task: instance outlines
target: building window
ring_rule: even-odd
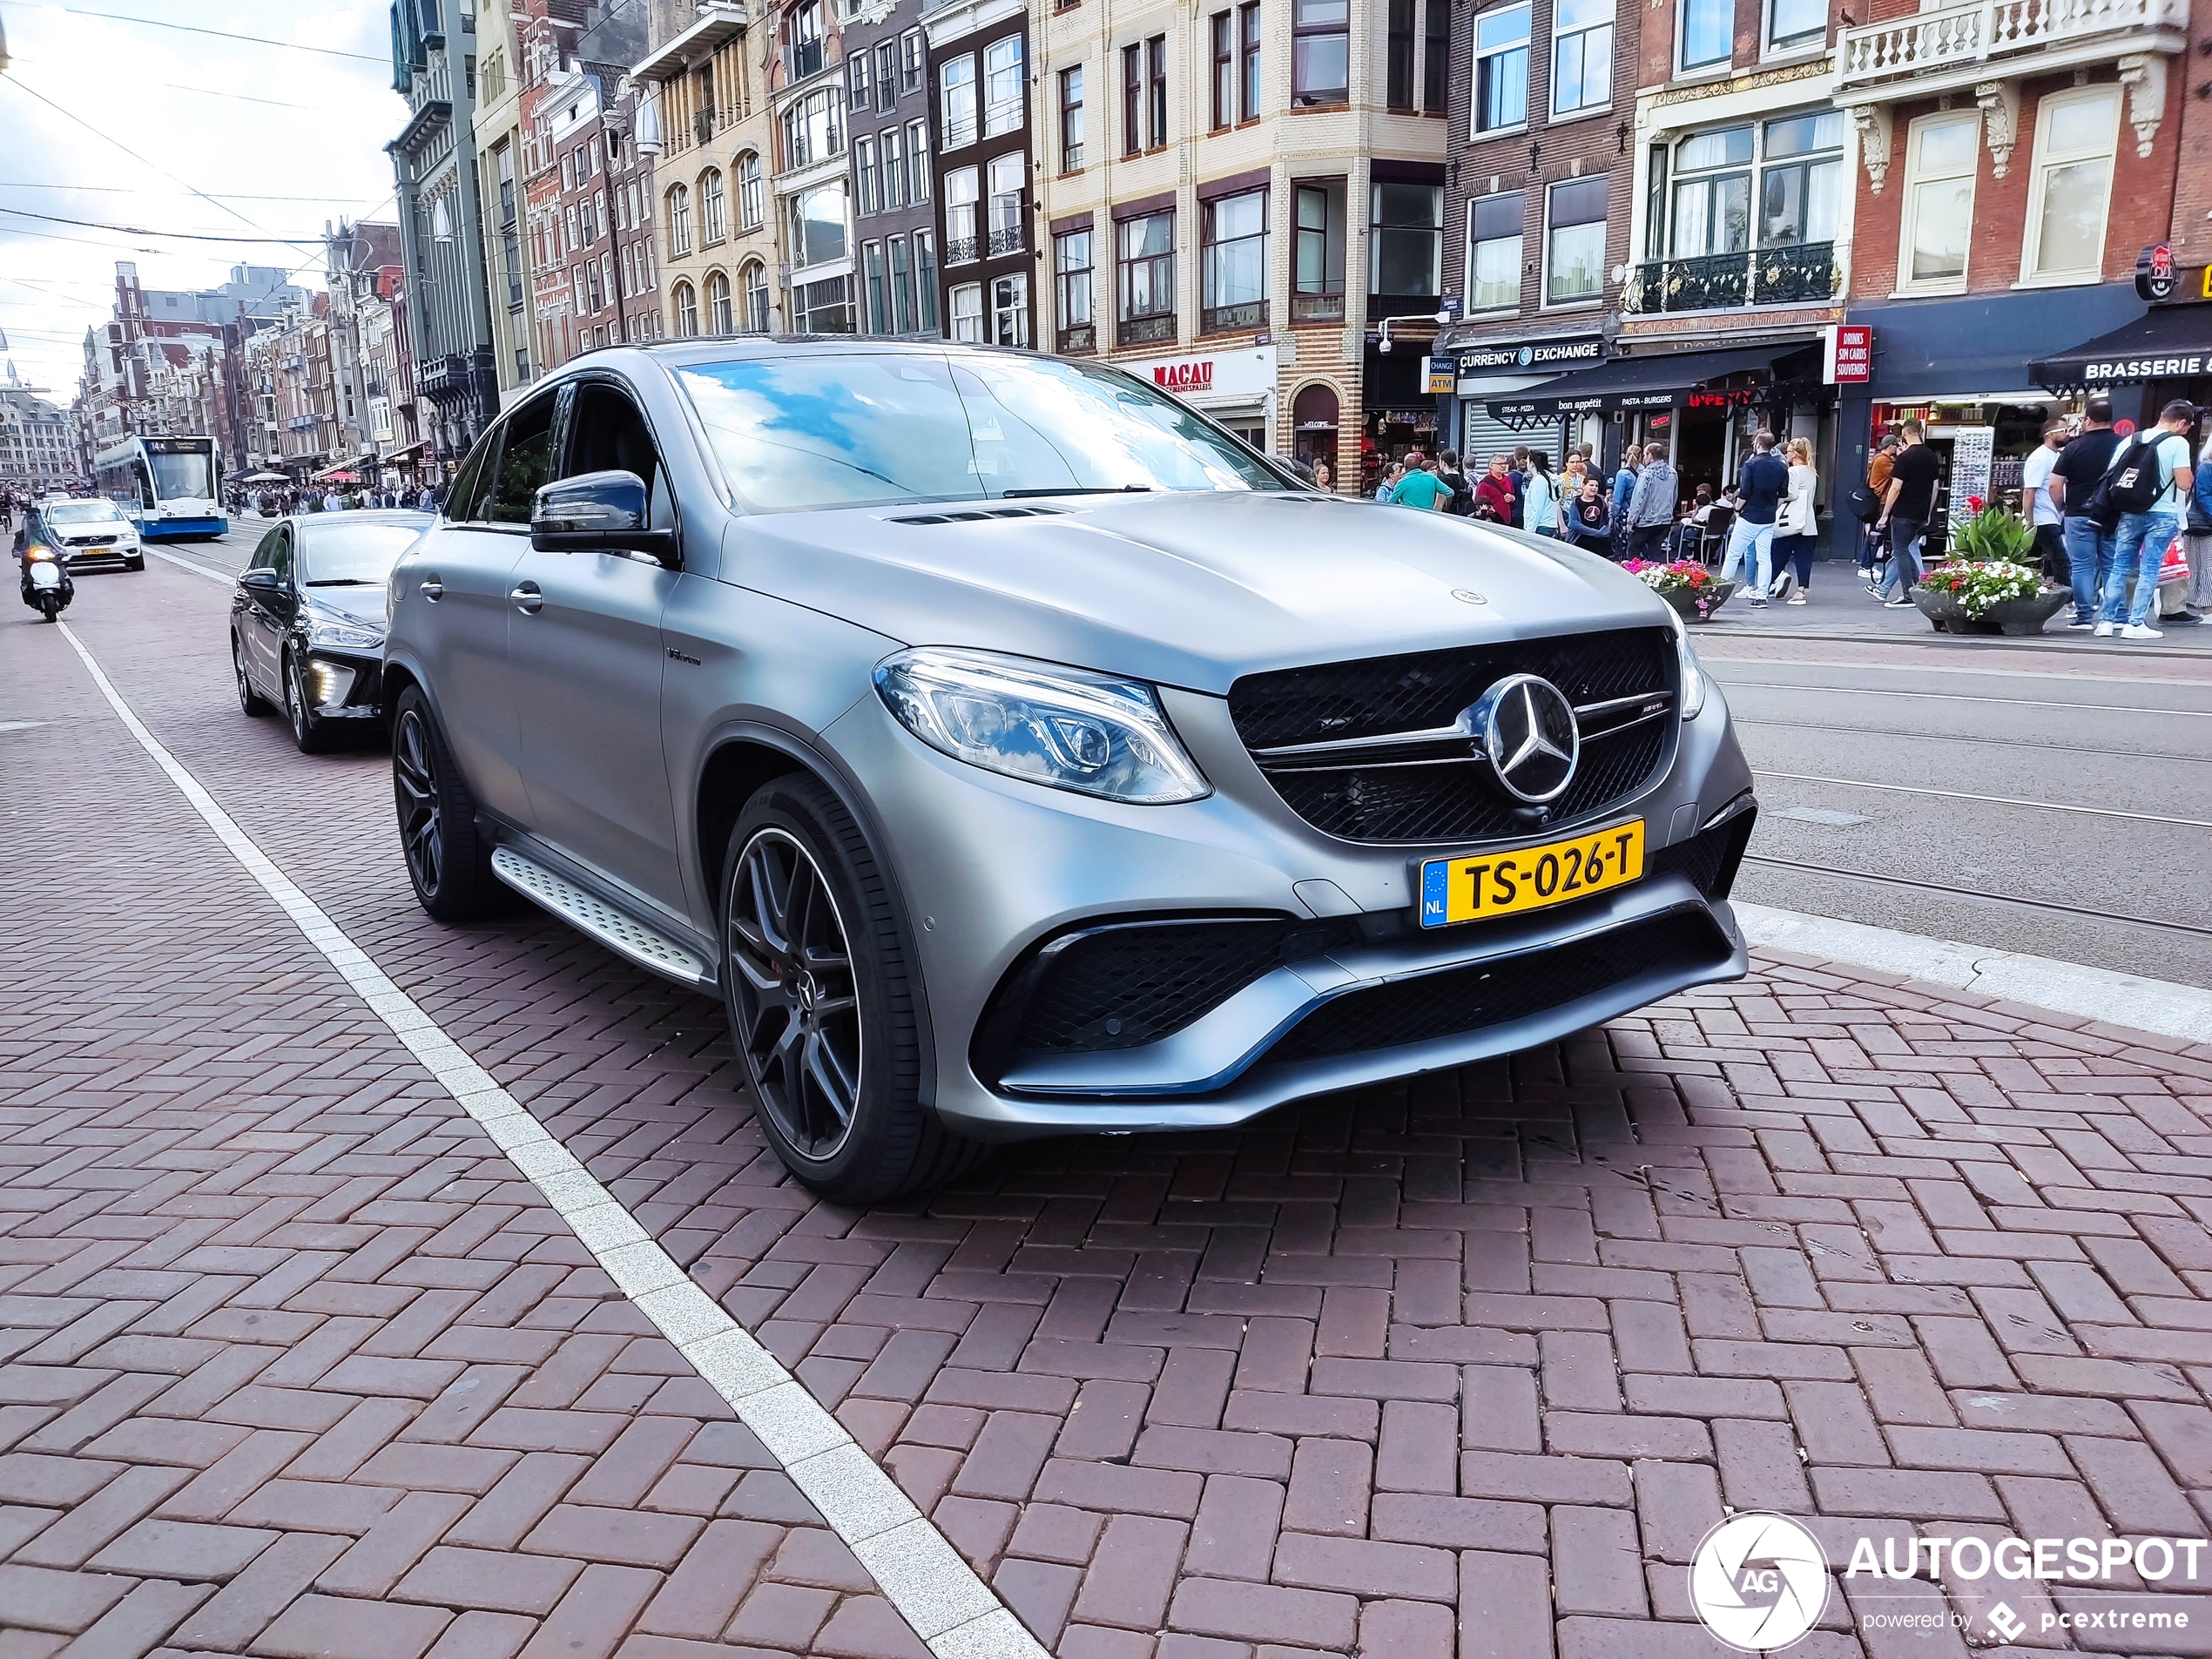
[[[1080,64],[1058,71],[1060,113],[1061,171],[1064,173],[1077,172],[1084,164],[1084,98],[1083,67]]]
[[[850,108],[855,111],[867,111],[872,106],[873,95],[871,81],[871,59],[869,54],[864,51],[854,52],[846,59]]]
[[[1514,308],[1520,305],[1525,206],[1523,193],[1516,190],[1470,201],[1466,304],[1469,312]]]
[[[790,13],[785,25],[786,75],[788,83],[796,83],[819,72],[825,66],[822,10],[819,0],[805,0]]]
[[[1482,14],[1475,19],[1472,132],[1475,137],[1523,126],[1526,123],[1529,69],[1530,6],[1523,3]]]
[[[957,265],[972,261],[981,257],[977,222],[977,206],[979,192],[979,172],[974,166],[954,169],[946,175],[944,218],[946,241],[945,259],[948,265]]]
[[[914,233],[916,279],[917,319],[920,331],[934,334],[939,327],[938,270],[933,234],[926,230]]]
[[[917,29],[906,31],[900,38],[900,95],[910,95],[921,91],[923,83],[925,47],[922,31]]]
[[[1605,108],[1610,103],[1615,11],[1610,0],[1556,0],[1554,12],[1552,111],[1556,118]]]
[[[1348,28],[1349,0],[1292,0],[1293,28],[1292,56],[1294,102],[1301,105],[1332,105],[1348,102]]]
[[[1963,115],[1927,115],[1915,122],[1905,143],[1905,257],[1900,263],[1904,288],[1961,283],[1966,279],[1966,239],[1973,227],[1973,176],[1979,165],[1983,116],[1977,111]]]
[[[876,96],[876,108],[879,112],[887,112],[894,107],[899,94],[896,65],[896,46],[894,41],[886,40],[875,45],[873,70]]]
[[[911,203],[919,206],[930,200],[930,172],[927,122],[919,119],[907,124],[908,198]]]
[[[1057,349],[1064,353],[1093,351],[1096,347],[1094,312],[1093,232],[1088,227],[1063,233],[1053,239],[1057,327]]]
[[[911,332],[914,326],[911,286],[912,277],[906,238],[894,236],[887,239],[890,315],[893,331],[902,334]]]
[[[1447,112],[1451,41],[1450,0],[1426,0],[1423,108],[1432,113],[1442,114]]]
[[[982,338],[982,286],[979,283],[955,285],[949,292],[951,337],[955,341],[980,343]]]
[[[1413,106],[1415,57],[1415,0],[1388,0],[1386,40],[1386,103],[1393,110],[1411,110]]]
[[[787,106],[782,116],[785,165],[787,171],[803,168],[841,153],[844,148],[844,125],[840,106],[833,89],[826,86]]]
[[[1684,72],[1729,62],[1732,55],[1734,0],[1682,0],[1680,68]]]
[[[679,184],[671,187],[667,195],[669,247],[671,257],[681,257],[690,253],[691,242],[690,198],[688,187]]]
[[[710,330],[714,334],[725,335],[734,332],[731,288],[727,275],[717,271],[710,275],[706,283]]]
[[[894,126],[886,129],[879,135],[880,161],[878,168],[882,206],[887,211],[904,206],[905,200],[906,166],[903,151],[902,129]]]
[[[766,333],[770,326],[769,287],[765,265],[758,260],[745,265],[740,274],[745,327],[750,332]]]
[[[848,334],[853,332],[849,277],[841,276],[793,286],[796,332],[802,334]]]
[[[726,207],[723,177],[718,170],[709,172],[702,177],[699,187],[702,242],[709,246],[723,240],[726,238]],[[593,238],[585,237],[587,246]]]
[[[1294,192],[1295,236],[1296,240],[1292,318],[1294,321],[1336,321],[1343,319],[1347,219],[1345,184],[1342,179],[1297,185]]]
[[[758,152],[746,152],[737,160],[738,224],[741,230],[759,229],[764,221],[764,197],[762,167]]]
[[[1268,192],[1264,188],[1205,202],[1202,206],[1202,332],[1264,328],[1267,325],[1267,235]]]
[[[1768,24],[1768,43],[1770,49],[1784,50],[1816,45],[1825,40],[1829,0],[1770,0]]]
[[[872,215],[878,211],[879,200],[875,143],[872,138],[861,138],[854,140],[853,150],[855,179],[858,193],[858,212],[862,215]]]
[[[992,43],[984,51],[984,135],[997,136],[1016,131],[1024,123],[1023,41],[1015,34]]]
[[[1028,288],[1027,274],[1017,273],[996,278],[992,284],[992,341],[997,345],[1011,347],[1026,347],[1029,342]]]
[[[940,67],[940,114],[946,151],[956,151],[975,142],[978,136],[974,57],[971,54],[948,60]]]
[[[1024,246],[1022,219],[1022,194],[1025,154],[1017,152],[995,158],[988,165],[988,253],[994,256],[1021,252]]]
[[[804,267],[841,259],[847,255],[846,184],[842,179],[806,192],[791,201],[791,221],[788,249],[793,266]]]
[[[1600,298],[1603,284],[1609,180],[1601,177],[1564,182],[1550,186],[1548,198],[1545,304],[1575,305]]]
[[[1167,145],[1169,112],[1168,92],[1167,37],[1164,34],[1152,37],[1146,42],[1148,80],[1148,148],[1159,148]]]
[[[1237,17],[1232,11],[1215,12],[1211,20],[1212,64],[1211,127],[1216,131],[1230,127],[1235,121],[1237,73],[1236,36]]]
[[[1119,341],[1124,345],[1171,339],[1175,336],[1174,215],[1170,211],[1121,220],[1117,226]]]
[[[679,282],[675,287],[672,296],[676,316],[675,327],[678,337],[693,337],[698,334],[698,317],[695,293],[690,282]]]
[[[1435,296],[1440,292],[1442,186],[1379,181],[1372,186],[1370,293],[1393,296]]]
[[[2094,281],[2100,279],[2118,130],[2118,88],[2104,85],[2045,95],[2039,105],[2035,139],[2035,168],[2030,189],[2026,274],[2031,280]]]
[[[887,333],[887,318],[881,244],[871,241],[863,245],[862,254],[867,330],[870,334]]]
[[[1140,153],[1143,148],[1143,50],[1141,44],[1131,44],[1123,49],[1123,155],[1131,156]]]
[[[1835,111],[1769,120],[1762,132],[1758,246],[1764,248],[1832,243],[1838,233],[1844,184],[1843,117]]]

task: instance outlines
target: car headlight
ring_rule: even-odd
[[[1706,692],[1706,683],[1687,626],[1681,616],[1669,606],[1669,616],[1676,636],[1681,682],[1680,714],[1684,720],[1696,718],[1703,707]]]
[[[310,645],[335,647],[374,648],[380,646],[383,639],[382,631],[350,622],[312,615],[307,621],[307,636]]]
[[[917,738],[951,757],[994,772],[1057,788],[1137,804],[1173,804],[1203,799],[1211,788],[1175,738],[1149,685],[981,651],[926,649],[900,653],[878,666],[873,680],[886,706]]]

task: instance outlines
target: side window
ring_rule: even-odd
[[[590,382],[579,388],[572,408],[565,477],[602,470],[621,470],[635,474],[647,485],[651,499],[651,522],[654,528],[675,528],[672,500],[651,431],[636,403],[619,388],[603,382]]]
[[[250,562],[250,568],[273,569],[275,565],[275,551],[285,535],[281,529],[273,529],[261,538]]]
[[[482,435],[466,457],[458,471],[444,503],[443,515],[449,522],[467,523],[472,516],[471,509],[482,482],[487,456],[498,443],[498,428],[495,427]]]
[[[505,421],[494,478],[480,516],[494,523],[528,525],[536,490],[550,479],[552,468],[551,437],[556,396],[549,393],[523,406]]]
[[[288,530],[280,529],[274,533],[275,545],[271,552],[270,567],[287,583],[290,582],[293,574],[293,551],[291,536]]]

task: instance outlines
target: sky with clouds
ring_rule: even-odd
[[[388,0],[69,0],[61,5],[0,3],[10,66],[0,75],[0,328],[21,378],[66,405],[79,377],[84,327],[109,320],[116,260],[135,260],[145,287],[193,290],[223,281],[234,263],[304,268],[305,285],[320,287],[320,235],[327,219],[391,218],[391,165],[381,147],[406,122],[406,105],[390,88]],[[293,239],[293,243],[194,241],[137,231]],[[253,37],[252,42],[118,20],[124,17]],[[91,224],[51,223],[27,213]]]

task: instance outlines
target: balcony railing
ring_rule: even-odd
[[[944,253],[945,263],[948,266],[974,262],[980,258],[981,238],[971,236],[947,239]]]
[[[992,229],[988,237],[988,252],[993,256],[1021,253],[1023,249],[1023,231],[1020,226]]]
[[[1229,332],[1261,329],[1268,327],[1268,304],[1264,300],[1231,305],[1202,307],[1201,327],[1203,333]]]
[[[1680,313],[1774,304],[1822,304],[1841,293],[1842,273],[1832,241],[1732,253],[1644,262],[1635,268],[1622,289],[1622,309],[1629,314]]]
[[[1157,315],[1122,319],[1118,330],[1118,343],[1123,347],[1174,339],[1177,330],[1176,318],[1171,313]]]
[[[1345,316],[1345,295],[1339,293],[1293,293],[1291,300],[1291,316],[1293,322],[1341,322]]]
[[[1058,331],[1056,350],[1062,354],[1094,353],[1097,346],[1096,324],[1087,322],[1062,328]]]
[[[1927,77],[1969,78],[1993,61],[2034,53],[2040,60],[2069,47],[2108,45],[2114,51],[2178,50],[2181,43],[2161,44],[2153,37],[2158,30],[2186,30],[2188,16],[2187,0],[1977,0],[1844,30],[1839,47],[1838,91],[1910,79],[1916,97],[1926,90]]]

